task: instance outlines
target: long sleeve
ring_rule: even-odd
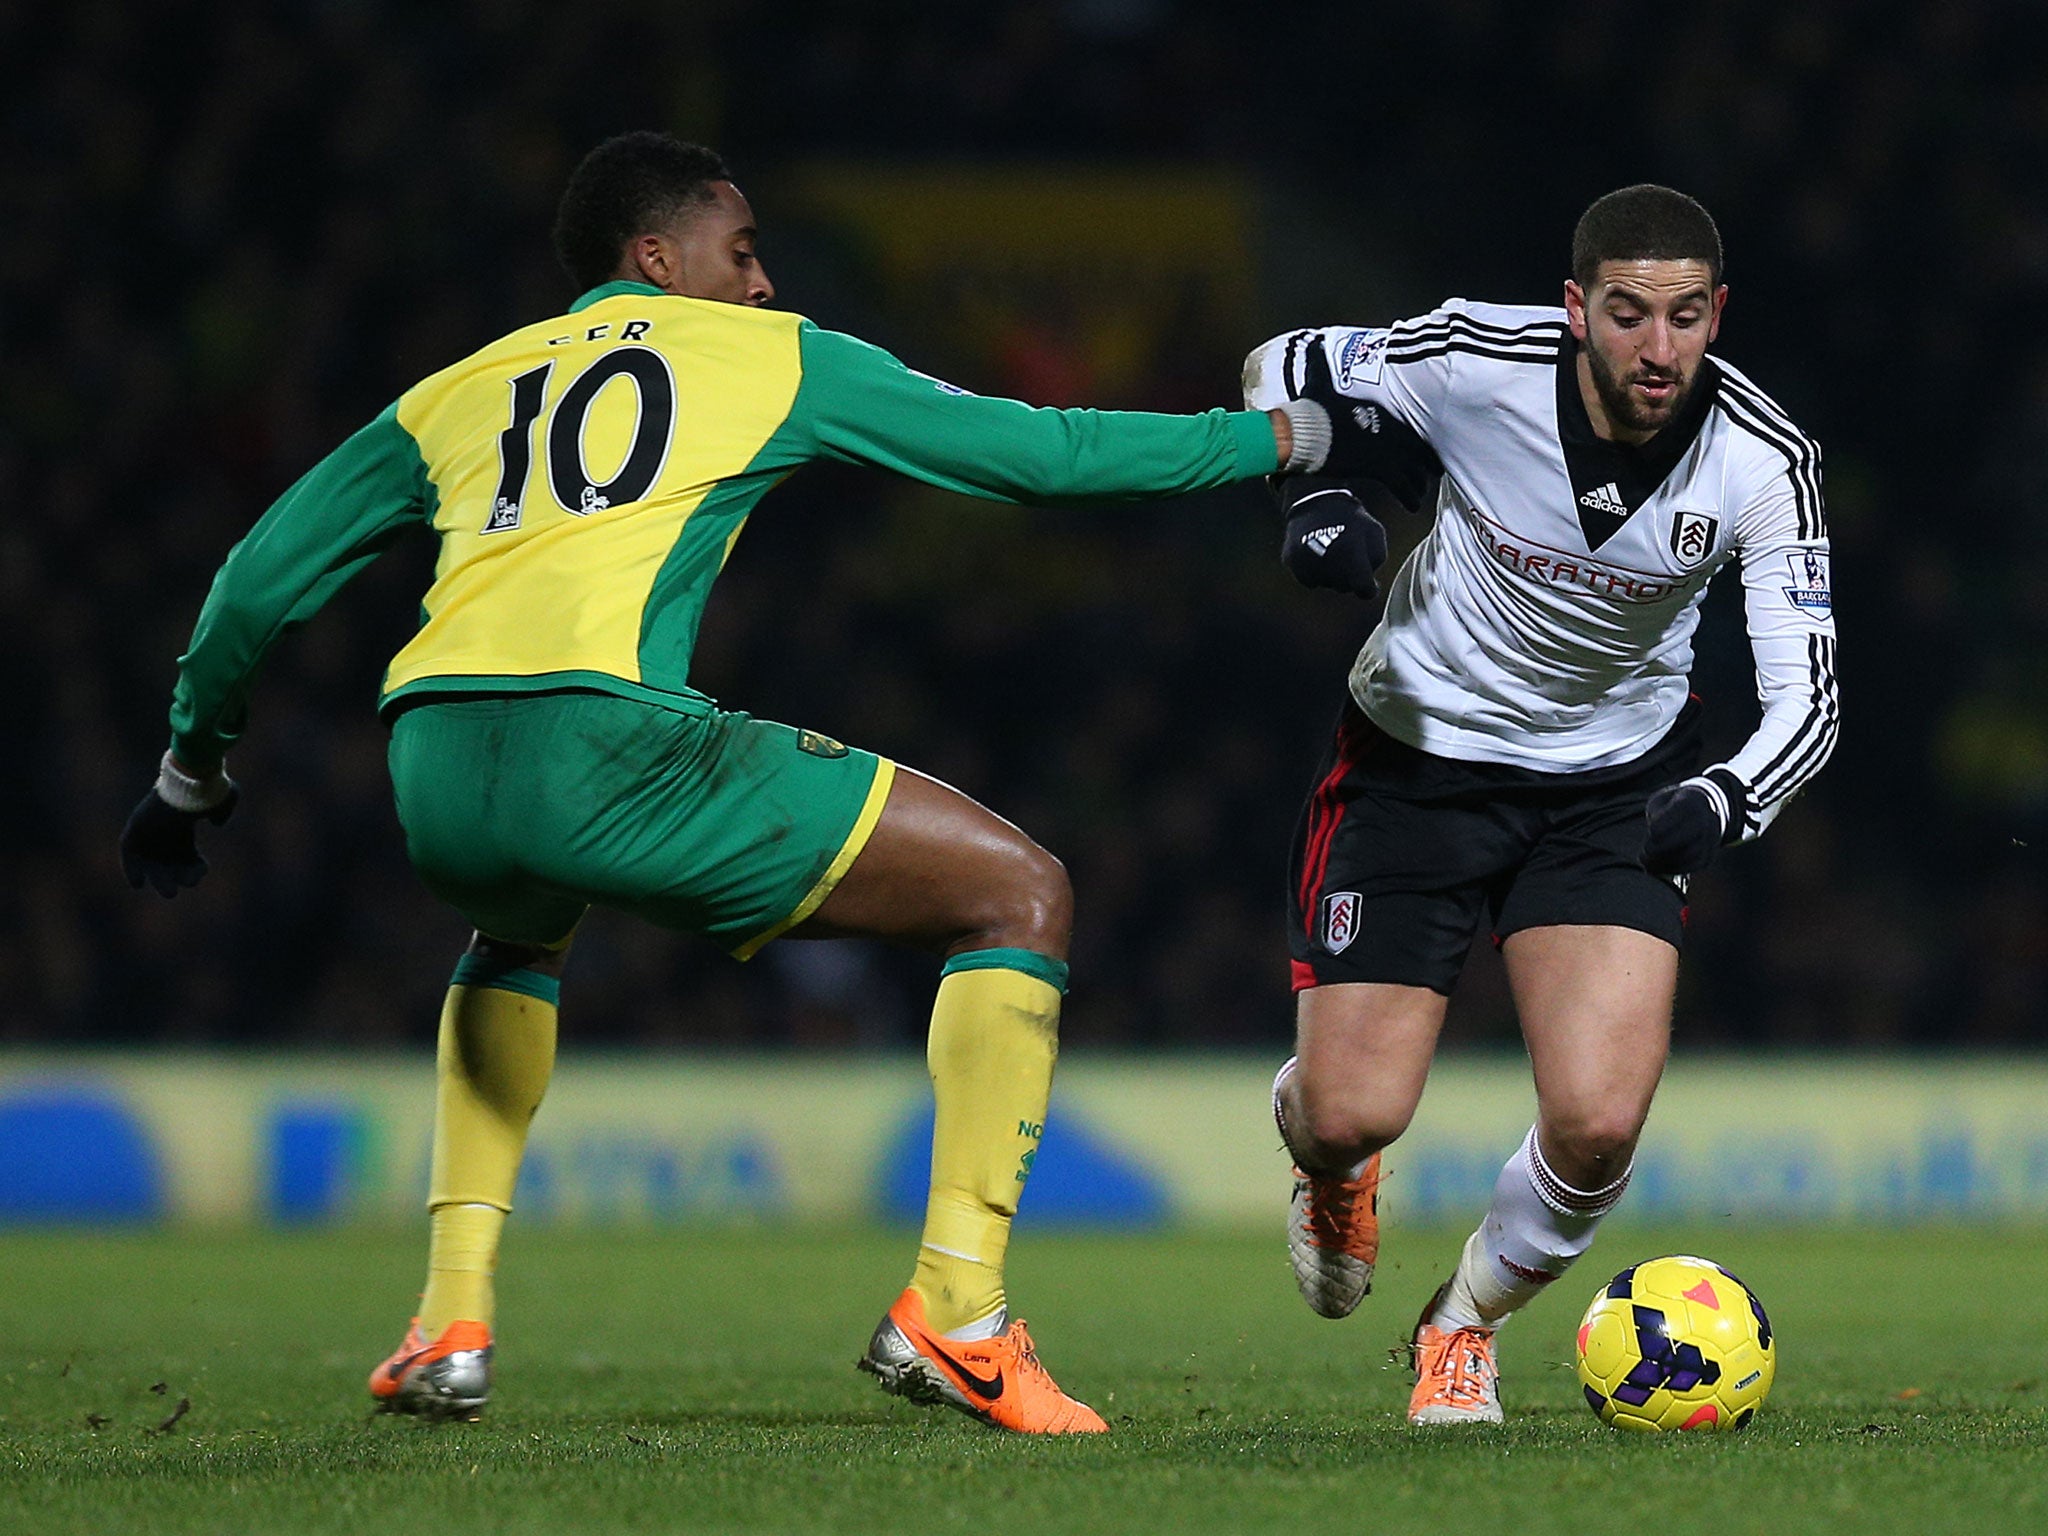
[[[851,337],[805,324],[801,334],[803,379],[791,416],[795,450],[885,468],[934,485],[986,499],[1052,503],[1156,497],[1210,488],[1272,472],[1278,463],[1273,429],[1264,412],[1214,410],[1191,416],[1078,409],[1035,408],[1013,400],[978,397],[910,369],[887,352]]]
[[[286,631],[307,621],[404,528],[431,514],[433,493],[416,441],[398,424],[395,404],[343,443],[283,494],[229,554],[214,581],[180,665],[171,714],[173,751],[188,767],[201,771],[217,765],[246,723],[248,689],[270,646]]]
[[[1826,762],[1836,744],[1840,709],[1835,667],[1836,636],[1833,618],[1830,550],[1821,509],[1818,448],[1810,439],[1786,439],[1787,466],[1744,511],[1737,529],[1749,635],[1762,714],[1757,731],[1724,766],[1743,786],[1742,804],[1731,809],[1739,819],[1741,840],[1757,837]]]

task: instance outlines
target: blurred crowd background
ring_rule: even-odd
[[[978,6],[341,1],[0,6],[0,48],[16,84],[0,101],[0,600],[14,649],[0,773],[0,1041],[354,1046],[426,1043],[465,928],[421,890],[402,856],[372,704],[383,664],[408,634],[433,556],[426,536],[393,552],[274,653],[233,766],[246,795],[203,887],[168,904],[121,881],[114,837],[161,753],[174,664],[220,558],[291,479],[415,380],[572,297],[547,244],[555,197],[577,157],[608,132],[653,125],[719,146],[759,213],[778,302],[974,389],[1050,403],[1186,409],[1233,402],[1243,352],[1273,331],[1308,322],[1382,323],[1452,296],[1554,303],[1577,213],[1614,185],[1660,179],[1700,196],[1722,224],[1733,294],[1721,347],[1826,446],[1847,728],[1832,766],[1761,844],[1729,853],[1696,886],[1680,1048],[2048,1044],[2048,355],[2034,322],[2048,297],[2048,89],[2027,4],[1713,6],[1666,20],[1621,3],[1245,6],[1203,0],[997,0]],[[829,732],[942,776],[1018,822],[1069,864],[1079,901],[1067,1047],[1283,1046],[1291,1031],[1280,894],[1290,829],[1372,610],[1289,583],[1260,489],[1094,512],[999,508],[823,465],[776,490],[752,522],[711,604],[696,680],[730,706]],[[744,967],[704,944],[601,915],[588,922],[564,995],[572,1045],[909,1047],[921,1039],[933,963],[858,944],[778,944]],[[1737,590],[1727,577],[1710,601],[1696,682],[1723,750],[1748,733],[1756,707]],[[1478,953],[1453,1008],[1457,1042],[1508,1043],[1514,1027],[1497,959]]]

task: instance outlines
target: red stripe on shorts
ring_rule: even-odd
[[[1305,841],[1303,881],[1298,895],[1306,934],[1313,939],[1317,914],[1316,897],[1326,872],[1335,834],[1344,812],[1339,795],[1342,783],[1359,759],[1357,735],[1348,716],[1336,733],[1336,758],[1332,768],[1312,794],[1309,824]]]

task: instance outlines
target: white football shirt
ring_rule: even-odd
[[[1679,417],[1640,447],[1596,437],[1578,389],[1574,348],[1562,309],[1492,305],[1453,299],[1429,314],[1384,328],[1335,327],[1288,332],[1255,349],[1244,366],[1246,405],[1268,409],[1300,394],[1309,348],[1323,347],[1334,385],[1386,456],[1371,473],[1408,497],[1437,474],[1434,526],[1390,581],[1385,614],[1360,653],[1349,682],[1358,706],[1388,735],[1435,755],[1561,772],[1612,766],[1640,756],[1668,730],[1686,702],[1698,612],[1712,575],[1731,558],[1740,562],[1762,719],[1752,738],[1725,765],[1746,789],[1737,813],[1743,839],[1758,834],[1833,751],[1838,719],[1830,571],[1818,445],[1738,370],[1709,356]]]

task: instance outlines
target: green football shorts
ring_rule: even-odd
[[[705,934],[741,959],[811,914],[843,876],[872,833],[893,780],[894,764],[813,733],[723,710],[693,716],[598,691],[520,695],[450,696],[409,708],[394,721],[388,761],[409,855],[428,887],[490,938],[549,946],[565,940],[590,904],[632,913],[665,927]]]

